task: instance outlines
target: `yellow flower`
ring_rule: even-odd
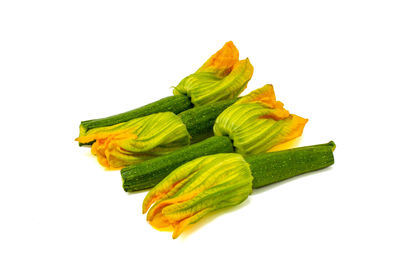
[[[173,228],[173,238],[177,238],[188,225],[195,223],[211,212],[227,207],[237,205],[244,201],[252,191],[252,182],[253,178],[248,164],[240,154],[225,153],[200,157],[185,164],[176,169],[150,191],[145,198],[143,204],[143,214],[148,210],[147,219],[151,225],[157,228]]]
[[[220,114],[216,120],[214,127],[214,134],[218,136],[225,135],[230,137],[237,152],[244,155],[263,153],[275,146],[284,143],[297,137],[301,136],[304,127],[308,120],[290,113],[284,108],[282,103],[276,100],[275,94],[272,85],[265,85],[265,86],[252,92],[239,100]]]
[[[248,81],[251,79],[253,72],[253,67],[248,59],[239,61],[239,52],[231,41],[225,44],[223,48],[216,53],[209,59],[194,73],[183,79],[174,89],[174,95],[187,95],[191,98],[191,102],[195,105],[202,105],[237,97],[247,86]]]
[[[94,155],[96,155],[100,164],[110,169],[118,169],[133,164],[138,163],[151,158],[169,153],[181,147],[189,144],[190,140],[190,136],[185,126],[180,118],[171,112],[166,112],[162,113],[158,113],[143,117],[134,119],[123,123],[89,130],[85,136],[79,137],[75,140],[81,143],[87,143],[95,141],[92,145],[91,150]]]

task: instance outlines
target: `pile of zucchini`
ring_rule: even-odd
[[[94,129],[100,129],[110,127],[161,112],[171,112],[177,115],[185,126],[190,138],[190,144],[186,146],[180,146],[174,151],[161,155],[150,156],[148,160],[133,164],[121,169],[123,188],[126,192],[138,191],[154,187],[176,170],[187,163],[197,158],[220,153],[232,153],[236,151],[235,143],[230,135],[214,135],[214,124],[221,113],[238,103],[241,98],[237,97],[245,88],[252,75],[252,67],[248,60],[242,68],[239,76],[224,82],[226,77],[233,76],[235,69],[239,64],[237,49],[230,41],[219,51],[215,54],[195,73],[185,78],[180,84],[179,91],[174,91],[175,95],[167,97],[133,110],[123,113],[104,118],[81,121],[79,129],[80,139],[89,133]],[[252,184],[253,189],[258,188],[274,183],[305,173],[328,167],[334,163],[333,152],[336,144],[332,141],[328,143],[271,152],[265,150],[260,153],[247,155],[242,153],[244,159],[249,165],[253,179]],[[195,93],[200,100],[210,102],[200,105],[196,104],[190,94]],[[91,145],[95,141],[87,142],[78,140],[80,145]],[[211,96],[203,97],[211,90],[216,92]],[[245,124],[251,129],[252,123]],[[139,152],[128,155],[141,155]],[[282,105],[277,102],[278,107]]]

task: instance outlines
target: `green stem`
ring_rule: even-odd
[[[152,103],[146,105],[123,113],[104,118],[82,121],[80,125],[80,136],[85,135],[85,133],[91,129],[100,127],[104,127],[113,125],[128,121],[132,119],[146,116],[152,114],[162,112],[172,112],[177,114],[193,107],[189,97],[182,95],[175,95],[173,96],[169,96]]]
[[[334,163],[333,151],[336,145],[332,140],[329,143],[296,148],[292,149],[249,156],[244,158],[250,165],[253,177],[253,188],[259,188],[274,183],[305,173],[328,167]]]

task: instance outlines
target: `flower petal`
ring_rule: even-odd
[[[218,51],[207,60],[196,72],[201,72],[214,73],[218,77],[224,77],[231,72],[234,66],[238,63],[239,59],[239,51],[235,46],[232,41],[229,41]]]
[[[75,139],[82,143],[95,141],[92,146],[92,153],[97,156],[100,164],[111,169],[116,169],[168,153],[189,144],[190,136],[185,126],[180,118],[171,112],[162,112],[131,120],[127,122],[111,126],[99,128],[91,129],[86,136]]]
[[[202,218],[212,211],[212,210],[209,209],[205,209],[201,211],[192,216],[185,219],[174,225],[173,230],[173,236],[172,234],[173,239],[175,239],[191,224],[193,224],[197,222]]]
[[[150,207],[150,206],[157,201],[173,196],[177,192],[175,188],[179,188],[188,181],[193,174],[198,171],[206,157],[207,156],[203,156],[186,163],[173,171],[165,178],[149,191],[144,200],[142,206],[142,210],[145,214]]]
[[[255,90],[243,97],[234,104],[240,104],[259,103],[264,104],[270,108],[274,108],[276,103],[277,103],[276,98],[273,87],[273,85],[269,84],[268,84],[260,88]]]

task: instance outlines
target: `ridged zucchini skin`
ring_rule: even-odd
[[[328,142],[330,143],[296,148],[280,151],[248,156],[244,158],[250,165],[253,177],[253,188],[259,188],[274,183],[305,173],[324,168],[334,164],[333,150],[335,149],[335,143],[332,141]]]
[[[234,103],[239,99],[235,98],[230,100],[222,101],[207,105],[199,106],[193,108],[182,112],[178,115],[182,120],[191,136],[191,143],[198,142],[206,138],[213,136],[213,128],[216,118],[228,107]]]
[[[162,112],[172,112],[177,114],[193,107],[193,105],[190,100],[190,97],[183,95],[176,95],[174,96],[169,96],[152,103],[146,105],[129,111],[108,117],[104,118],[82,121],[80,125],[80,131],[81,135],[91,129],[100,127],[104,127],[109,126],[128,121],[132,119],[146,116],[152,114]]]
[[[219,153],[228,153],[233,152],[233,146],[229,138],[224,136],[213,136],[201,142],[187,146],[179,150],[163,156],[157,157],[153,159],[145,161],[141,163],[126,167],[121,170],[121,174],[123,182],[123,189],[127,192],[137,191],[153,187],[168,175],[168,174],[181,165],[198,157],[208,155]]]

